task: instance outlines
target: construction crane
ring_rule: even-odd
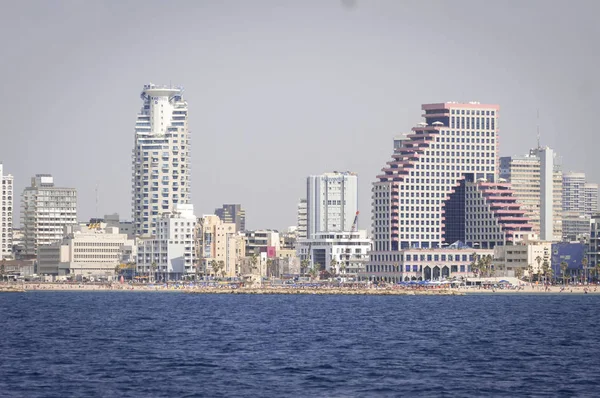
[[[358,220],[359,212],[358,210],[355,215],[355,217],[351,228],[351,232],[356,232],[357,224]]]

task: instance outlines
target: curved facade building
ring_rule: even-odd
[[[188,129],[188,110],[187,103],[183,98],[183,89],[149,84],[144,86],[141,96],[143,104],[136,121],[134,146],[132,160],[133,165],[132,190],[132,213],[136,235],[156,235],[158,222],[164,212],[173,212],[176,204],[190,204],[190,137]]]

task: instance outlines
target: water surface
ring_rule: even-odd
[[[335,296],[195,295],[153,292],[30,292],[0,294],[0,396],[21,397],[118,397],[180,396],[191,397],[248,396],[259,397],[306,396],[346,397],[351,396],[598,396],[599,392],[600,347],[598,322],[600,295],[385,296]]]

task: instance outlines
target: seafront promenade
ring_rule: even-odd
[[[116,283],[109,284],[75,283],[0,283],[0,292],[56,291],[84,292],[89,291],[174,292],[194,294],[242,294],[265,295],[282,294],[286,295],[295,294],[342,295],[467,295],[500,294],[600,294],[600,290],[597,285],[583,286],[555,286],[545,287],[541,285],[526,285],[515,288],[486,288],[477,286],[449,288],[445,287],[403,287],[394,285],[384,286],[367,286],[362,285],[348,286],[308,286],[288,285],[259,287],[255,286],[230,286],[226,285],[208,286],[201,286],[190,284],[171,283],[167,284],[138,284]]]

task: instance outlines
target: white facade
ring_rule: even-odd
[[[358,208],[358,200],[357,177],[356,173],[346,172],[334,172],[321,175],[311,176],[307,177],[307,236],[309,239],[321,232],[336,232],[351,231],[352,227]]]
[[[195,253],[196,218],[193,213],[193,204],[178,204],[172,213],[168,212],[163,213],[157,224],[157,235],[150,237],[141,237],[137,239],[137,272],[153,275],[153,279],[161,279],[174,280],[181,279],[182,275],[194,273]]]
[[[484,179],[493,182],[496,174],[498,119],[499,106],[474,103],[449,103],[423,105],[425,122],[420,123],[406,139],[396,140],[394,153],[373,185],[372,206],[372,228],[374,240],[374,251],[382,254],[412,247],[429,248],[440,247],[444,240],[443,236],[445,203],[448,196],[466,174],[471,174],[474,180]]]
[[[117,227],[109,227],[104,223],[83,225],[70,225],[64,227],[64,236],[61,241],[38,247],[38,273],[54,275],[97,276],[105,277],[114,276],[116,266],[124,262],[124,251],[133,246],[133,241],[128,239],[127,234],[120,234]]]
[[[4,175],[2,162],[0,164],[0,178],[2,186],[1,188],[2,204],[2,209],[0,223],[1,234],[0,241],[1,250],[0,255],[0,259],[8,258],[12,256],[13,220],[13,176],[9,174],[8,175]]]
[[[298,204],[297,215],[297,239],[307,239],[307,203],[306,199],[300,199]]]
[[[37,175],[31,179],[31,186],[26,188],[23,192],[22,197],[21,216],[22,228],[24,236],[24,255],[32,256],[37,254],[38,247],[60,241],[62,240],[65,226],[77,224],[77,196],[75,188],[65,188],[55,187],[52,175]]]
[[[309,267],[319,264],[321,269],[331,272],[332,259],[337,262],[335,273],[342,275],[355,276],[360,273],[364,272],[366,263],[368,262],[368,254],[372,248],[372,243],[365,230],[361,230],[353,232],[328,232],[318,233],[311,239],[302,240],[298,242],[297,256],[302,260],[309,260]]]
[[[562,203],[563,211],[568,212],[573,212],[590,217],[598,211],[598,184],[595,184],[586,182],[586,173],[570,172],[563,175],[563,194]]]
[[[173,88],[149,84],[144,86],[141,96],[143,103],[142,109],[138,115],[135,130],[135,139],[133,152],[132,209],[135,231],[137,235],[156,235],[159,220],[164,212],[172,212],[176,204],[190,204],[190,135],[188,129],[187,103],[182,96],[183,88]]]
[[[365,280],[393,282],[417,280],[439,280],[451,278],[465,278],[474,276],[471,266],[473,260],[472,256],[474,252],[479,256],[493,255],[493,250],[457,246],[452,245],[445,248],[421,249],[416,248],[403,250],[395,253],[379,254],[382,258],[369,262],[364,273],[360,277]]]
[[[510,273],[515,275],[521,271],[521,276],[525,277],[529,276],[529,270],[533,271],[534,276],[541,273],[545,261],[550,266],[551,260],[552,241],[540,241],[536,239],[525,239],[517,244],[504,246],[496,246],[494,254],[495,263],[499,267],[505,269]],[[537,261],[538,257],[540,261]]]

